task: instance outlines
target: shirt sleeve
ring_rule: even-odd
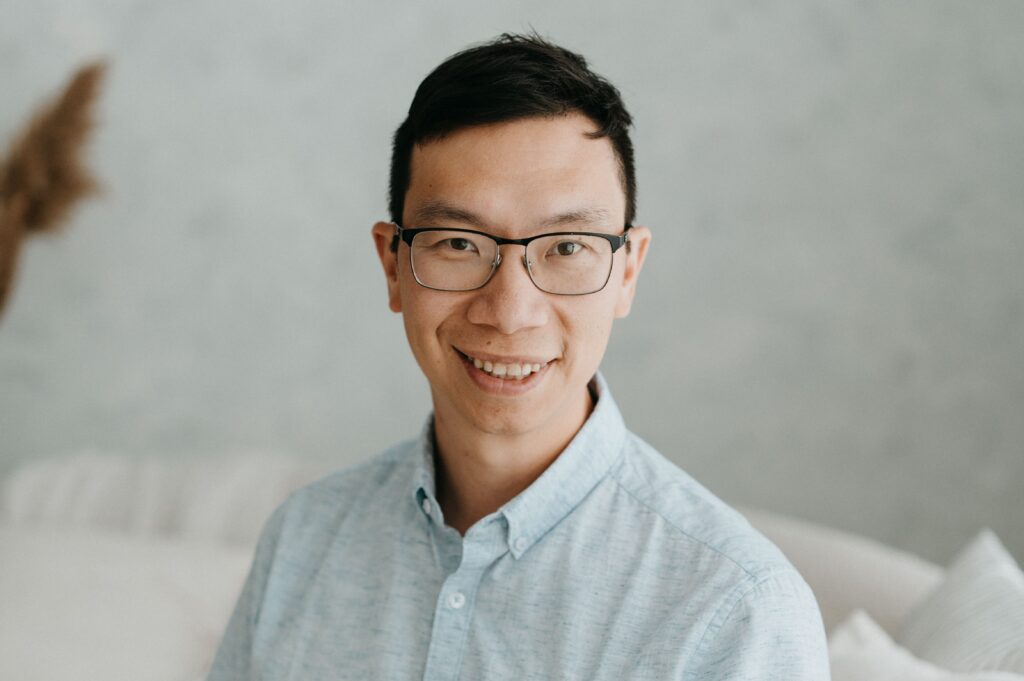
[[[825,634],[818,605],[810,589],[797,573],[770,576],[741,591],[737,596],[723,604],[721,611],[709,626],[700,645],[698,659],[686,678],[696,681],[829,681],[830,675]]]
[[[253,642],[261,607],[266,590],[267,580],[276,550],[282,522],[283,508],[279,508],[267,522],[261,533],[250,570],[214,659],[207,681],[250,681],[256,678],[253,668]]]

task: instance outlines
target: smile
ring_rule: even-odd
[[[491,377],[507,381],[521,381],[546,369],[550,361],[541,362],[533,361],[498,361],[478,358],[456,349],[463,359],[477,369]]]
[[[477,369],[480,369],[486,373],[497,378],[512,380],[520,380],[529,376],[531,373],[540,371],[543,366],[539,363],[532,364],[528,363],[494,363],[467,356]]]

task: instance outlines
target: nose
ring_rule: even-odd
[[[490,281],[475,293],[468,310],[468,318],[471,323],[490,326],[507,336],[523,330],[545,325],[549,318],[548,295],[538,289],[530,279],[521,245],[504,245],[501,260]]]

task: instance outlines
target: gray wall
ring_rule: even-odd
[[[256,448],[352,463],[417,430],[428,409],[426,386],[407,350],[399,319],[388,312],[368,227],[384,214],[388,141],[421,77],[443,57],[473,41],[530,26],[583,53],[621,88],[636,118],[641,218],[656,235],[634,314],[617,329],[603,367],[632,428],[727,500],[790,513],[867,534],[943,562],[981,526],[992,526],[1019,558],[1024,555],[1024,46],[1024,4],[1018,0],[729,3],[520,2],[514,8],[485,3],[292,2],[261,8],[244,1],[15,2],[0,25],[0,136],[9,137],[30,110],[88,56],[108,54],[113,64],[92,155],[108,191],[80,212],[66,235],[29,244],[13,303],[0,326],[0,466],[85,448],[179,457]]]

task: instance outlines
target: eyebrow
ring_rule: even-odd
[[[456,222],[481,227],[486,226],[486,221],[471,211],[465,210],[441,200],[431,200],[419,207],[413,216],[415,224],[419,225],[439,221]],[[606,222],[610,221],[610,212],[604,208],[594,207],[587,207],[558,214],[542,221],[539,226],[545,228],[584,224],[586,225]]]
[[[437,221],[450,221],[480,226],[484,224],[483,220],[473,213],[459,208],[441,200],[430,200],[419,207],[413,216],[414,224],[427,224]]]
[[[603,223],[610,220],[610,213],[607,209],[593,207],[564,212],[542,222],[540,226],[547,227],[557,227],[578,224],[594,224]]]

